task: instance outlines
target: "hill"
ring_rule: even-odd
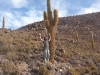
[[[55,63],[53,64],[49,63],[46,65],[44,64],[43,57],[43,44],[40,39],[38,33],[40,33],[44,35],[45,29],[43,22],[43,21],[32,23],[20,28],[16,30],[13,30],[5,29],[3,33],[2,29],[0,29],[0,73],[6,75],[8,74],[13,75],[38,75],[38,74],[42,75],[41,72],[41,70],[44,74],[45,75],[49,75],[49,73],[52,75],[87,75],[85,74],[92,75],[100,75],[100,33],[100,12],[95,13],[81,15],[71,16],[59,18],[59,22],[56,28],[56,50]],[[92,36],[93,34],[94,44],[92,46]],[[93,47],[93,46],[94,46],[94,50]]]

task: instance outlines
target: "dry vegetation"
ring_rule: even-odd
[[[60,18],[59,21],[58,25],[56,28],[57,31],[56,36],[56,50],[55,63],[53,64],[49,63],[46,65],[44,64],[43,57],[43,44],[39,38],[38,32],[44,34],[44,26],[42,21],[40,22],[33,23],[20,28],[18,30],[14,30],[4,29],[4,31],[3,33],[1,28],[0,31],[0,75],[50,75],[48,74],[53,75],[100,75],[100,12],[96,13],[95,13],[77,16],[72,16]],[[94,50],[92,46],[91,32],[92,30],[94,42]]]

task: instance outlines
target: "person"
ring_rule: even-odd
[[[51,41],[51,35],[49,33],[49,40],[48,37],[45,36],[43,40],[40,33],[39,33],[41,41],[44,43],[44,58],[45,64],[48,60],[49,62],[50,57],[49,44],[50,39]]]

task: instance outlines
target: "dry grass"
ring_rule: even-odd
[[[50,74],[49,70],[45,67],[47,66],[40,66],[39,71],[39,75],[50,75]]]
[[[92,75],[99,75],[100,73],[100,33],[100,19],[97,19],[96,17],[100,16],[99,15],[97,12],[98,16],[94,14],[90,15],[92,16],[88,15],[71,17],[66,18],[66,17],[59,20],[59,23],[57,29],[56,27],[57,32],[56,41],[56,49],[55,62],[57,62],[53,64],[54,66],[51,64],[46,67],[42,66],[44,65],[43,62],[43,44],[39,38],[38,32],[44,34],[44,29],[43,22],[32,23],[32,24],[21,28],[18,30],[11,30],[5,29],[3,33],[1,29],[0,30],[0,57],[1,59],[1,56],[5,56],[3,57],[8,61],[4,61],[0,59],[0,72],[1,74],[3,70],[6,74],[19,75],[23,72],[22,64],[27,64],[30,69],[27,68],[29,73],[33,74],[38,74],[39,71],[41,75],[42,75],[50,72],[53,75],[57,75],[55,74],[62,75],[60,74],[76,75],[83,75],[87,74]],[[91,40],[91,36],[90,32],[91,30],[94,34],[94,40],[95,50],[93,50]],[[59,64],[60,66],[64,63],[67,63],[61,67],[58,67]],[[91,20],[84,17],[89,17],[93,21],[89,21]],[[90,31],[85,28],[88,27],[90,28]],[[26,73],[26,67],[24,67],[25,72],[23,73]],[[94,23],[94,19],[93,15],[95,16],[95,22]],[[32,62],[35,65],[31,66]],[[68,62],[70,66],[68,68],[68,64],[67,64]],[[43,72],[43,73],[41,72],[42,70]],[[61,73],[64,72],[66,73]],[[38,63],[37,61],[38,59]],[[39,66],[40,68],[39,70]],[[17,67],[17,71],[16,69]]]

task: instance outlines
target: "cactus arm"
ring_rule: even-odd
[[[48,18],[47,12],[45,10],[43,13],[44,16],[44,20],[47,20]]]
[[[58,22],[58,10],[56,9],[54,9],[54,16],[53,25],[56,26]]]
[[[43,12],[44,18],[44,25],[47,29],[50,25],[49,20],[48,21],[48,16],[46,12],[46,11]]]
[[[44,24],[47,29],[49,28],[50,24],[48,20],[44,20]]]

